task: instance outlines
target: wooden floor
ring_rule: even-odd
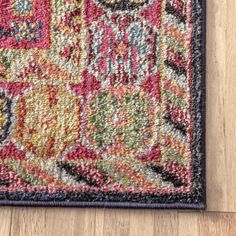
[[[5,236],[91,236],[178,236],[236,236],[236,214],[232,213],[208,213],[187,212],[150,210],[108,209],[98,209],[48,208],[1,208],[0,215],[1,222],[0,225],[0,235]]]
[[[143,210],[115,209],[59,208],[34,208],[0,207],[0,236],[47,236],[54,235],[58,236],[62,235],[69,236],[75,235],[84,236],[155,236],[173,236],[177,235],[184,236],[213,236],[217,235],[221,236],[236,235],[236,0],[207,0],[207,6],[207,120],[207,190],[208,212],[203,213],[178,211]]]

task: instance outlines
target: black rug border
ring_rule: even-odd
[[[195,109],[194,116],[201,114],[200,122],[201,132],[200,137],[194,145],[200,145],[200,151],[195,155],[200,155],[200,157],[194,156],[193,159],[193,170],[198,172],[194,179],[194,184],[198,185],[198,191],[194,191],[190,193],[184,193],[167,195],[167,194],[160,195],[140,194],[111,193],[95,192],[88,192],[66,193],[58,191],[57,193],[53,194],[34,192],[16,192],[12,193],[8,192],[0,192],[0,205],[7,206],[36,206],[54,207],[58,206],[75,207],[96,207],[129,208],[143,208],[166,209],[185,209],[206,210],[206,173],[205,150],[206,117],[206,0],[192,0],[194,4],[192,12],[198,11],[197,7],[200,6],[201,10],[201,14],[193,15],[193,23],[194,29],[193,33],[196,34],[200,41],[198,46],[195,38],[192,47],[197,48],[197,52],[192,50],[197,55],[192,55],[192,59],[196,57],[198,59],[200,52],[200,61],[194,62],[193,71],[195,69],[193,82],[197,82],[197,78],[201,77],[201,89],[193,92],[197,97],[200,92],[200,100]],[[94,201],[84,201],[86,196]],[[201,28],[201,32],[199,34],[196,30]],[[198,72],[199,67],[200,65],[200,73]],[[201,24],[197,24],[199,20]],[[73,202],[73,196],[75,197]],[[81,202],[79,200],[81,196]]]

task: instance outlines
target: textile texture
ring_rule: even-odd
[[[204,209],[205,205],[205,66],[205,0],[0,0],[0,205],[92,206],[160,208],[181,208]]]

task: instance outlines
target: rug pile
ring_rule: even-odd
[[[173,208],[186,208],[205,209],[204,124],[205,101],[204,88],[205,2],[200,0],[0,0],[0,204],[21,205],[101,206],[116,207]]]

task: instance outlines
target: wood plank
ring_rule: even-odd
[[[3,236],[8,236],[10,235],[11,225],[12,213],[12,209],[9,207],[0,207],[0,235]]]
[[[209,213],[191,212],[165,211],[143,210],[109,209],[55,208],[13,208],[12,223],[10,230],[11,218],[11,208],[2,208],[0,212],[1,219],[1,223],[5,222],[6,224],[2,224],[0,228],[0,235],[39,236],[55,236],[62,235],[75,236],[79,235],[88,236],[124,236],[122,235],[143,236],[145,235],[152,236],[160,235],[171,236],[179,235],[184,236],[232,236],[236,235],[236,213],[219,213],[213,212]]]
[[[154,215],[155,210],[130,210],[130,229],[129,236],[145,236],[150,235],[150,236],[154,234],[154,220],[155,222]]]
[[[227,191],[228,186],[226,182],[228,173],[227,171],[226,150],[226,140],[227,136],[225,126],[227,111],[225,106],[226,74],[226,64],[227,50],[225,28],[227,17],[225,13],[227,8],[226,4],[226,0],[220,1],[214,0],[207,1],[208,10],[207,17],[208,21],[207,26],[207,118],[206,150],[207,170],[207,194],[208,210],[215,211],[224,211],[228,210]]]
[[[79,235],[89,235],[94,236],[95,234],[95,209],[91,208],[90,209],[86,208],[50,208],[46,209],[46,225],[45,223],[46,228],[47,236],[62,235],[72,236]]]
[[[69,236],[73,236],[74,228],[74,209],[67,209],[61,208],[63,209],[57,208],[48,208],[50,209],[46,209],[46,223],[45,228],[46,226],[47,235],[50,236],[58,235],[58,233],[63,234],[66,232],[67,235]],[[81,225],[76,226],[79,227],[81,227]],[[72,226],[73,224],[73,228]]]
[[[73,235],[77,236],[78,235],[88,235],[95,236],[95,226],[96,212],[95,208],[84,208],[86,209],[80,208],[76,208],[78,209],[74,209],[73,214],[74,214],[73,219],[74,217],[73,225],[72,227],[74,228]],[[68,221],[68,225],[69,227],[69,223]]]
[[[236,223],[235,225],[236,219],[236,214],[218,213],[206,213],[204,214],[199,214],[198,217],[198,235],[205,236],[223,236],[221,235],[230,236],[235,236],[236,232]]]
[[[104,228],[105,220],[104,218],[106,209],[102,208],[97,208],[96,211],[96,217],[95,232],[95,236],[105,235],[104,234]]]
[[[207,45],[207,103],[207,140],[206,144],[207,150],[207,163],[208,211],[236,212],[236,187],[235,183],[236,175],[236,160],[235,155],[236,151],[236,147],[235,143],[236,139],[236,101],[235,92],[236,82],[235,78],[236,70],[235,64],[236,58],[236,33],[235,24],[236,4],[235,0],[209,0],[208,2]]]
[[[232,212],[236,212],[236,186],[235,182],[236,176],[236,124],[236,98],[235,93],[236,85],[236,81],[235,77],[236,73],[236,29],[235,25],[236,5],[236,0],[227,0],[227,10],[225,14],[227,17],[227,27],[225,27],[226,33],[227,56],[226,65],[226,73],[227,75],[225,81],[226,86],[225,99],[226,115],[225,113],[226,120],[225,118],[226,141],[226,149],[227,169],[221,170],[227,172],[227,196],[228,208],[224,211]]]
[[[183,212],[179,213],[179,235],[188,236],[223,236],[221,235],[228,236],[234,236],[236,233],[236,214],[234,213],[219,213],[215,212],[207,213],[201,213],[197,212],[191,213],[186,213]]]
[[[181,211],[178,215],[178,235],[183,236],[198,236],[198,213],[183,212]]]
[[[130,234],[130,210],[128,209],[116,209],[110,210],[112,209],[106,209],[104,212],[104,219],[103,232],[103,236],[126,236]],[[98,236],[98,234],[95,235]]]
[[[12,213],[11,236],[27,236],[25,235],[39,236],[46,235],[46,230],[45,226],[46,222],[45,215],[45,208],[16,207],[14,207]]]
[[[154,218],[155,222],[154,223],[154,235],[164,235],[177,236],[178,234],[178,226],[179,228],[178,221],[178,212],[176,211],[155,211]]]

